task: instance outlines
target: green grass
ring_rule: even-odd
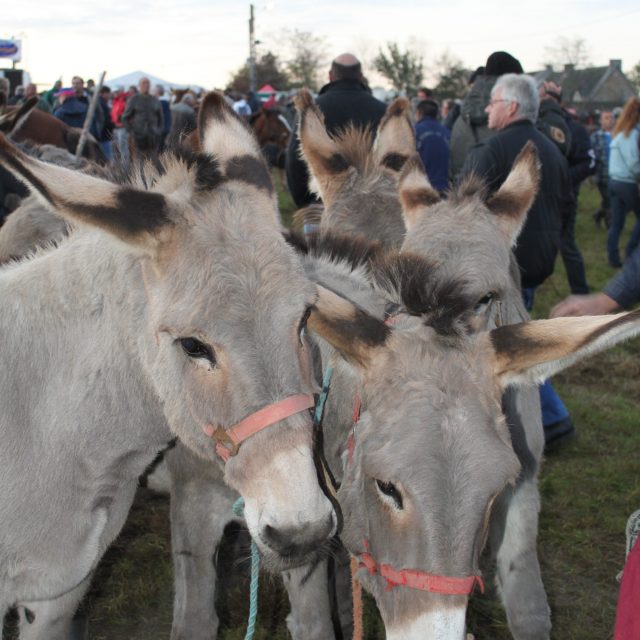
[[[539,546],[543,577],[552,611],[553,640],[604,640],[612,636],[618,585],[615,578],[624,561],[624,527],[628,514],[640,506],[640,397],[637,390],[640,371],[640,339],[587,360],[555,378],[554,384],[570,409],[579,437],[546,459],[541,476],[542,507]],[[156,640],[170,637],[172,592],[167,498],[144,491],[140,493],[124,531],[101,563],[86,605],[90,614],[91,636],[94,640]],[[605,231],[596,229],[590,215],[598,206],[597,191],[589,183],[582,188],[576,234],[584,254],[589,282],[598,291],[614,273],[606,264]],[[248,603],[248,580],[245,571],[236,571],[227,563],[225,586],[217,601],[221,620],[220,640],[241,640],[244,636]],[[288,636],[284,622],[288,609],[286,595],[278,578],[264,576],[261,583],[259,620],[256,640],[285,640]],[[510,638],[501,606],[491,588],[487,595],[473,597],[469,621],[477,640],[506,640]],[[564,271],[559,259],[554,276],[539,289],[533,315],[546,318],[549,309],[569,292]],[[366,640],[382,640],[385,635],[371,599],[366,599]],[[287,221],[293,208],[291,200],[282,202]],[[485,567],[486,584],[491,584],[491,567]],[[281,198],[286,196],[276,178]]]

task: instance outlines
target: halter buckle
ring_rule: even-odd
[[[228,456],[231,457],[237,455],[241,443],[238,443],[233,440],[222,426],[218,426],[211,436],[214,441],[222,447],[224,447],[228,452]]]

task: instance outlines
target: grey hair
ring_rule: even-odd
[[[492,92],[493,95],[499,88],[502,89],[502,98],[511,102],[516,102],[518,105],[518,114],[523,118],[529,119],[533,122],[537,121],[540,100],[537,86],[532,77],[522,74],[506,74],[499,77],[494,86]]]

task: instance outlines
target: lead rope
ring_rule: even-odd
[[[255,632],[258,609],[258,593],[259,581],[260,559],[258,547],[255,542],[251,538],[251,569],[250,592],[250,604],[247,628],[244,640],[252,640]],[[244,499],[240,496],[235,502],[233,506],[233,513],[239,517],[244,517]]]
[[[350,560],[352,593],[353,613],[353,623],[354,627],[353,632],[353,640],[363,640],[363,610],[362,589],[361,585],[356,576],[359,567],[358,565],[358,561],[353,555]]]

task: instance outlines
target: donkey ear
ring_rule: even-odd
[[[540,180],[540,165],[536,148],[532,141],[528,141],[516,158],[512,169],[499,190],[488,198],[486,205],[497,217],[498,225],[505,236],[510,240],[511,246],[515,245],[518,236],[525,222],[527,214],[537,194]]]
[[[238,180],[265,192],[275,198],[275,194],[267,166],[254,134],[226,102],[222,94],[218,92],[210,92],[205,97],[199,110],[198,121],[198,134],[202,151],[214,156],[220,165],[225,176],[230,180]]]
[[[492,348],[495,354],[495,372],[502,387],[538,383],[589,355],[603,350],[640,333],[640,309],[632,312],[606,316],[576,317],[534,321],[500,327],[487,334]]]
[[[327,133],[323,114],[317,106],[308,90],[302,89],[296,96],[294,100],[299,115],[298,120],[298,135],[303,156],[307,163],[313,178],[317,181],[322,199],[326,201],[328,187],[331,182],[335,182],[336,178],[345,175],[350,166],[336,143]]]
[[[364,369],[379,348],[383,347],[390,333],[389,327],[351,302],[328,289],[318,285],[318,298],[312,309],[307,323],[309,329],[321,337],[334,347],[347,361]]]
[[[389,106],[379,125],[374,146],[374,153],[379,164],[393,173],[399,175],[408,159],[416,155],[416,145],[415,134],[410,115],[410,104],[405,98],[397,98]]]
[[[429,207],[441,200],[440,195],[431,185],[419,156],[415,155],[406,164],[401,175],[399,185],[399,196],[401,203],[405,225],[408,231],[412,230],[426,215]]]
[[[128,243],[148,250],[154,248],[161,239],[161,231],[172,225],[167,201],[163,195],[119,186],[107,181],[72,170],[39,161],[26,155],[0,134],[0,164],[17,178],[25,183],[46,208],[60,215],[69,221],[87,224],[102,228]]]
[[[39,99],[37,96],[32,96],[16,110],[0,116],[0,131],[8,135],[18,131],[26,121],[31,113],[38,103]]]

